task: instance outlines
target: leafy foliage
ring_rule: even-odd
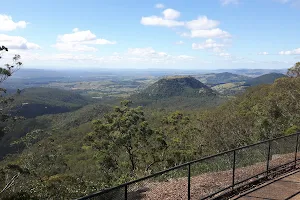
[[[164,153],[164,159],[166,167],[170,167],[178,165],[186,162],[191,160],[195,158],[200,154],[202,154],[201,149],[201,143],[198,139],[197,135],[199,131],[197,127],[194,127],[191,123],[190,117],[178,111],[174,111],[176,112],[171,113],[167,116],[163,117],[161,121],[160,131],[163,133],[166,143],[167,148]]]
[[[288,69],[287,75],[291,77],[299,77],[300,75],[300,62],[297,62],[294,66]]]
[[[115,107],[114,112],[104,116],[104,120],[98,120],[93,122],[94,128],[94,132],[90,133],[86,139],[95,150],[99,151],[99,162],[102,170],[109,180],[114,180],[116,174],[110,172],[115,171],[122,171],[122,174],[129,174],[133,177],[137,170],[145,169],[149,170],[149,165],[156,161],[156,151],[162,148],[164,143],[159,132],[152,130],[149,126],[145,118],[141,107],[134,108],[130,108],[131,101],[121,101],[121,107]],[[122,152],[126,152],[123,158],[122,153]]]
[[[13,116],[9,113],[9,107],[14,100],[14,98],[10,96],[5,96],[6,90],[7,89],[0,87],[0,140],[8,130],[10,126],[7,126],[7,122],[10,121],[14,121],[18,118]],[[15,55],[12,60],[12,64],[6,64],[2,67],[0,67],[0,85],[2,85],[5,80],[11,76],[15,72],[19,69],[22,64],[19,60],[21,59],[20,55]],[[7,52],[8,50],[9,49],[4,46],[0,46],[0,59],[2,59],[2,56],[3,52]]]

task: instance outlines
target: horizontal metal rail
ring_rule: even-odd
[[[297,136],[295,151],[295,160],[281,165],[274,168],[277,168],[294,162],[296,167],[297,156],[299,132],[294,134],[279,137],[263,141],[249,145],[240,147],[213,155],[208,156],[195,160],[177,166],[143,177],[111,188],[105,189],[100,191],[84,197],[77,199],[82,200],[88,199],[102,195],[121,188],[125,188],[125,199],[127,199],[128,191],[128,186],[154,177],[157,177],[168,172],[176,170],[181,168],[188,167],[188,190],[187,199],[190,199],[190,190],[191,186],[190,183],[191,173],[190,169],[191,165],[221,156],[228,154],[232,154],[233,158],[233,163],[232,167],[233,173],[232,180],[232,184],[228,187],[221,189],[218,191],[208,195],[202,199],[209,198],[231,188],[233,191],[235,186],[240,184],[253,178],[266,173],[266,177],[268,177],[268,173],[275,169],[273,168],[269,169],[270,158],[271,142],[279,140],[286,138],[290,138],[294,136]],[[235,183],[235,179],[236,157],[236,152],[240,150],[246,149],[261,144],[268,144],[268,148],[267,167],[266,171],[262,172],[244,180]]]

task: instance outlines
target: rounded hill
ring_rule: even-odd
[[[270,74],[265,74],[249,80],[245,82],[245,85],[248,86],[254,86],[262,84],[270,84],[274,83],[275,80],[279,78],[286,77],[284,74],[278,73],[268,73]]]
[[[138,96],[143,97],[159,99],[160,98],[165,98],[177,96],[190,97],[197,97],[211,95],[215,95],[214,91],[210,88],[198,80],[193,77],[189,76],[173,76],[171,77],[166,77],[156,82],[138,94]]]

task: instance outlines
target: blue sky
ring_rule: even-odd
[[[300,0],[170,0],[160,1],[112,0],[108,1],[90,0],[81,1],[75,0],[42,0],[12,0],[1,2],[0,13],[0,45],[6,45],[10,50],[10,54],[5,55],[6,60],[12,54],[16,53],[21,54],[25,67],[65,69],[86,68],[127,68],[202,69],[237,68],[284,68],[289,67],[300,60]]]

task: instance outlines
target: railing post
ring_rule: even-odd
[[[128,196],[127,194],[128,192],[128,185],[125,185],[125,191],[124,196],[125,194],[124,199],[127,200]]]
[[[190,186],[191,178],[191,164],[188,164],[188,200],[192,199],[191,198],[191,184]]]
[[[296,169],[297,162],[297,158],[298,146],[299,136],[299,132],[297,132],[296,146],[295,149],[295,167]]]
[[[235,183],[235,175],[236,161],[236,150],[234,150],[233,153],[233,164],[232,179],[232,191],[234,189]]]
[[[268,147],[267,162],[267,178],[269,174],[269,166],[270,162],[269,164],[271,153],[271,140],[269,140],[268,143]]]

